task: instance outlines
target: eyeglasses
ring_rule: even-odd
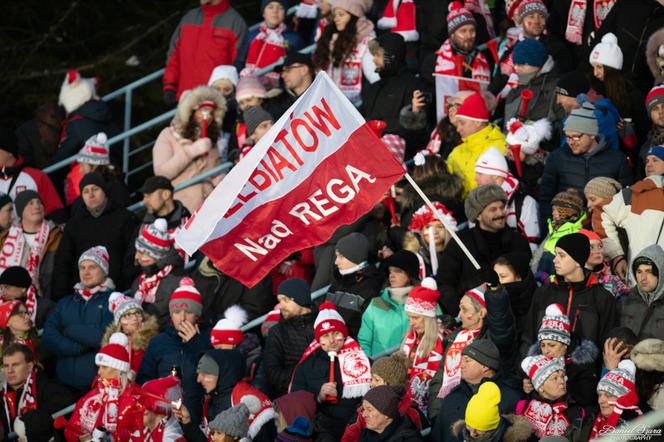
[[[142,317],[142,312],[138,310],[134,310],[124,314],[125,315],[122,315],[123,320],[125,318],[130,319],[136,317]]]
[[[300,64],[296,63],[288,66],[284,66],[282,69],[282,72],[287,72],[291,70],[296,68],[305,67],[305,65],[304,64]]]
[[[565,134],[568,140],[573,140],[571,141],[577,142],[581,140],[585,135],[585,134],[574,135],[566,134]]]

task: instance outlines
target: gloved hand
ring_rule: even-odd
[[[491,287],[497,287],[500,283],[498,275],[492,267],[482,267],[480,270],[480,274],[482,278],[482,281],[486,282]]]
[[[166,105],[174,107],[177,103],[176,95],[176,91],[169,89],[168,90],[164,90],[163,95],[163,100]]]

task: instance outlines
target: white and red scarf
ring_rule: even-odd
[[[35,238],[35,246],[30,249],[21,226],[15,224],[11,226],[0,253],[0,273],[9,267],[14,266],[20,266],[25,268],[29,273],[32,279],[33,285],[39,289],[39,272],[42,255],[50,234],[51,228],[48,222],[42,222],[38,233]]]
[[[436,53],[437,57],[435,67],[435,74],[440,74],[458,76],[457,68],[454,57],[454,53],[451,41],[452,40],[448,38],[442,45]],[[471,78],[476,80],[489,81],[491,73],[487,59],[481,52],[477,51],[475,55],[471,66],[472,70]]]
[[[542,438],[548,436],[563,436],[571,423],[564,414],[568,406],[567,402],[559,402],[552,404],[533,399],[528,402],[521,414],[529,419],[534,431],[538,438]]]
[[[104,380],[97,378],[96,393],[86,397],[79,408],[80,422],[80,426],[86,433],[91,433],[99,426],[103,426],[107,431],[111,433],[115,432],[117,428],[119,409],[119,400],[121,393],[121,381],[117,379]]]
[[[371,379],[370,362],[368,358],[357,342],[349,336],[345,340],[343,347],[337,354],[337,358],[341,373],[343,386],[342,397],[346,399],[361,397],[370,389]],[[293,371],[295,373],[298,366],[321,347],[318,341],[314,340],[305,351],[302,357]]]
[[[567,21],[567,25],[565,33],[565,38],[572,43],[579,45],[583,44],[582,37],[587,8],[587,0],[572,0],[569,10]],[[599,29],[602,23],[611,10],[617,0],[594,0],[593,10],[593,14],[595,30]]]
[[[8,430],[13,431],[13,423],[16,417],[21,416],[30,411],[37,409],[36,376],[36,371],[33,369],[27,379],[17,404],[17,391],[10,391],[7,383],[5,380],[3,387],[3,403],[10,428]]]
[[[172,270],[173,266],[169,265],[150,276],[147,276],[143,273],[139,276],[138,287],[136,292],[134,298],[140,302],[154,303],[155,301],[156,293],[161,282]]]
[[[99,292],[114,288],[114,285],[111,279],[107,277],[103,283],[94,287],[90,289],[85,288],[81,282],[79,282],[74,286],[74,290],[82,297],[87,301],[92,298],[93,295]]]
[[[495,38],[496,34],[492,16],[491,11],[485,1],[486,0],[465,0],[463,3],[464,7],[473,13],[481,15],[485,18],[486,28],[490,38]]]
[[[470,330],[462,329],[456,336],[454,341],[449,347],[445,355],[443,377],[442,385],[438,393],[437,397],[442,399],[446,397],[454,388],[460,384],[461,380],[461,374],[460,370],[462,355],[462,351],[476,338],[479,333],[480,329]]]
[[[251,68],[260,69],[277,62],[280,58],[285,57],[288,41],[283,37],[283,33],[287,30],[286,24],[282,23],[275,28],[269,28],[263,21],[259,26],[259,32],[250,44],[247,55],[246,66]]]
[[[417,404],[422,411],[426,414],[428,407],[428,390],[430,381],[437,372],[443,357],[443,339],[441,335],[438,335],[434,349],[427,355],[422,355],[418,350],[420,342],[415,332],[411,331],[405,339],[402,345],[402,350],[410,360],[412,358],[412,365],[410,369],[409,378],[408,393]]]
[[[638,405],[639,399],[637,394],[632,388],[629,393],[618,398],[615,404],[612,412],[609,416],[605,418],[599,413],[595,420],[589,439],[592,440],[603,436],[613,431],[617,427],[623,423],[622,414],[625,410],[630,410],[640,417],[643,414]]]
[[[364,55],[368,50],[369,37],[364,37],[356,46],[348,57],[343,61],[339,67],[334,67],[332,63],[328,66],[327,72],[347,98],[352,102],[356,103],[360,96],[362,89],[362,79],[363,75],[362,62]],[[333,48],[337,33],[331,40],[330,48]]]

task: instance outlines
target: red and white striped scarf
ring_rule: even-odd
[[[476,338],[479,333],[480,329],[470,330],[462,329],[457,335],[454,341],[449,347],[445,355],[443,377],[442,385],[438,393],[437,397],[442,399],[448,395],[454,388],[460,384],[461,380],[461,374],[460,370],[462,354],[460,353]]]
[[[32,279],[33,285],[39,289],[39,272],[42,255],[50,233],[51,228],[48,222],[43,221],[35,238],[35,246],[29,249],[22,227],[15,224],[11,226],[3,246],[0,252],[0,274],[9,267],[14,266],[20,266],[25,268],[29,273]]]
[[[107,277],[103,283],[94,287],[90,289],[85,288],[81,282],[79,282],[74,286],[74,290],[82,297],[87,301],[95,294],[101,291],[114,288],[114,285],[111,279]]]
[[[450,37],[442,45],[436,53],[437,57],[435,67],[435,73],[438,74],[452,75],[456,76],[458,74],[454,57],[454,53]],[[472,71],[471,78],[476,80],[489,81],[491,73],[487,59],[481,52],[477,51],[472,63]]]
[[[368,358],[357,342],[351,336],[347,337],[341,350],[338,352],[337,357],[341,373],[343,386],[342,395],[343,398],[351,398],[362,397],[370,388],[371,380],[370,363]],[[293,371],[295,373],[298,366],[321,347],[318,341],[314,340],[305,351],[302,357]]]
[[[402,345],[402,350],[409,359],[413,361],[410,370],[409,377],[408,392],[413,399],[418,405],[421,410],[426,414],[428,407],[428,389],[430,381],[438,370],[443,356],[443,339],[441,335],[438,335],[434,349],[426,356],[419,353],[419,344],[420,344],[415,331],[411,331],[405,339]]]
[[[168,265],[153,275],[147,277],[143,272],[139,277],[138,287],[136,292],[134,298],[142,303],[146,302],[149,303],[154,303],[157,290],[162,279],[170,273],[172,269],[172,265]]]
[[[7,431],[12,431],[15,418],[21,416],[30,411],[37,409],[36,376],[36,372],[34,368],[27,379],[17,404],[16,405],[17,392],[9,389],[7,382],[5,381],[3,385],[3,402],[7,419],[10,427]]]
[[[572,43],[579,45],[583,44],[582,40],[584,24],[586,18],[587,4],[587,0],[572,0],[569,10],[567,21],[567,25],[565,33],[565,38]],[[593,3],[593,14],[595,30],[599,28],[615,4],[616,0],[595,0]]]
[[[247,55],[246,66],[251,68],[260,69],[270,65],[274,63],[286,55],[287,40],[284,39],[283,34],[287,29],[286,25],[282,23],[275,28],[269,28],[263,21],[259,26],[259,32],[250,44]]]

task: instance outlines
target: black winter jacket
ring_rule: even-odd
[[[288,319],[281,318],[279,322],[270,329],[263,353],[263,367],[276,398],[288,393],[288,386],[292,377],[293,371],[306,349],[314,339],[314,324],[316,316],[313,312],[303,315]]]
[[[400,416],[395,419],[379,434],[366,428],[363,428],[359,436],[359,442],[416,442],[424,440],[410,419],[409,419]]]
[[[586,277],[584,281],[577,283],[568,283],[557,277],[553,283],[548,286],[538,288],[535,292],[525,325],[521,343],[521,353],[524,357],[533,343],[537,341],[537,334],[546,309],[551,304],[560,304],[570,320],[572,331],[577,333],[581,339],[590,339],[598,348],[602,348],[610,330],[618,325],[619,320],[617,303],[614,297],[599,284],[596,276],[586,270]]]
[[[124,271],[126,266],[125,259],[130,240],[139,222],[132,212],[117,206],[110,198],[103,212],[98,218],[93,217],[87,209],[79,211],[65,226],[63,237],[57,252],[54,266],[53,285],[53,296],[57,300],[71,293],[72,288],[79,279],[78,272],[78,260],[81,254],[93,246],[105,246],[110,257],[109,276],[114,282],[117,289],[121,291],[127,288],[129,284],[125,279]]]
[[[478,286],[483,282],[480,274],[475,268],[455,241],[450,241],[442,253],[436,278],[440,292],[444,294],[439,301],[444,312],[456,317],[459,311],[459,302],[466,291]],[[458,233],[460,239],[482,267],[490,266],[501,255],[512,252],[520,252],[531,256],[531,250],[527,239],[518,231],[512,228],[506,228],[495,234],[483,231],[477,226],[471,229],[462,231]]]
[[[338,402],[334,404],[324,403],[319,404],[317,412],[314,418],[314,439],[322,438],[322,440],[340,440],[347,424],[356,414],[357,408],[361,401],[361,397],[349,399],[342,397],[343,386],[338,360],[335,364],[335,378],[337,382],[337,396]],[[295,369],[292,386],[290,391],[293,392],[302,390],[311,392],[315,397],[319,395],[322,385],[329,381],[330,363],[329,357],[322,349],[318,349]]]
[[[534,293],[537,288],[537,284],[532,273],[529,269],[525,280],[504,284],[503,286],[508,293],[510,298],[510,303],[512,312],[515,318],[516,323],[517,337],[521,334]]]
[[[551,152],[546,161],[540,184],[540,195],[539,202],[541,227],[545,228],[541,231],[546,231],[546,222],[551,216],[551,201],[556,194],[569,188],[575,188],[582,192],[587,182],[591,179],[597,177],[610,177],[616,179],[625,187],[633,183],[632,172],[623,153],[609,147],[604,138],[600,136],[599,146],[593,152],[580,155],[573,154],[568,144]]]

